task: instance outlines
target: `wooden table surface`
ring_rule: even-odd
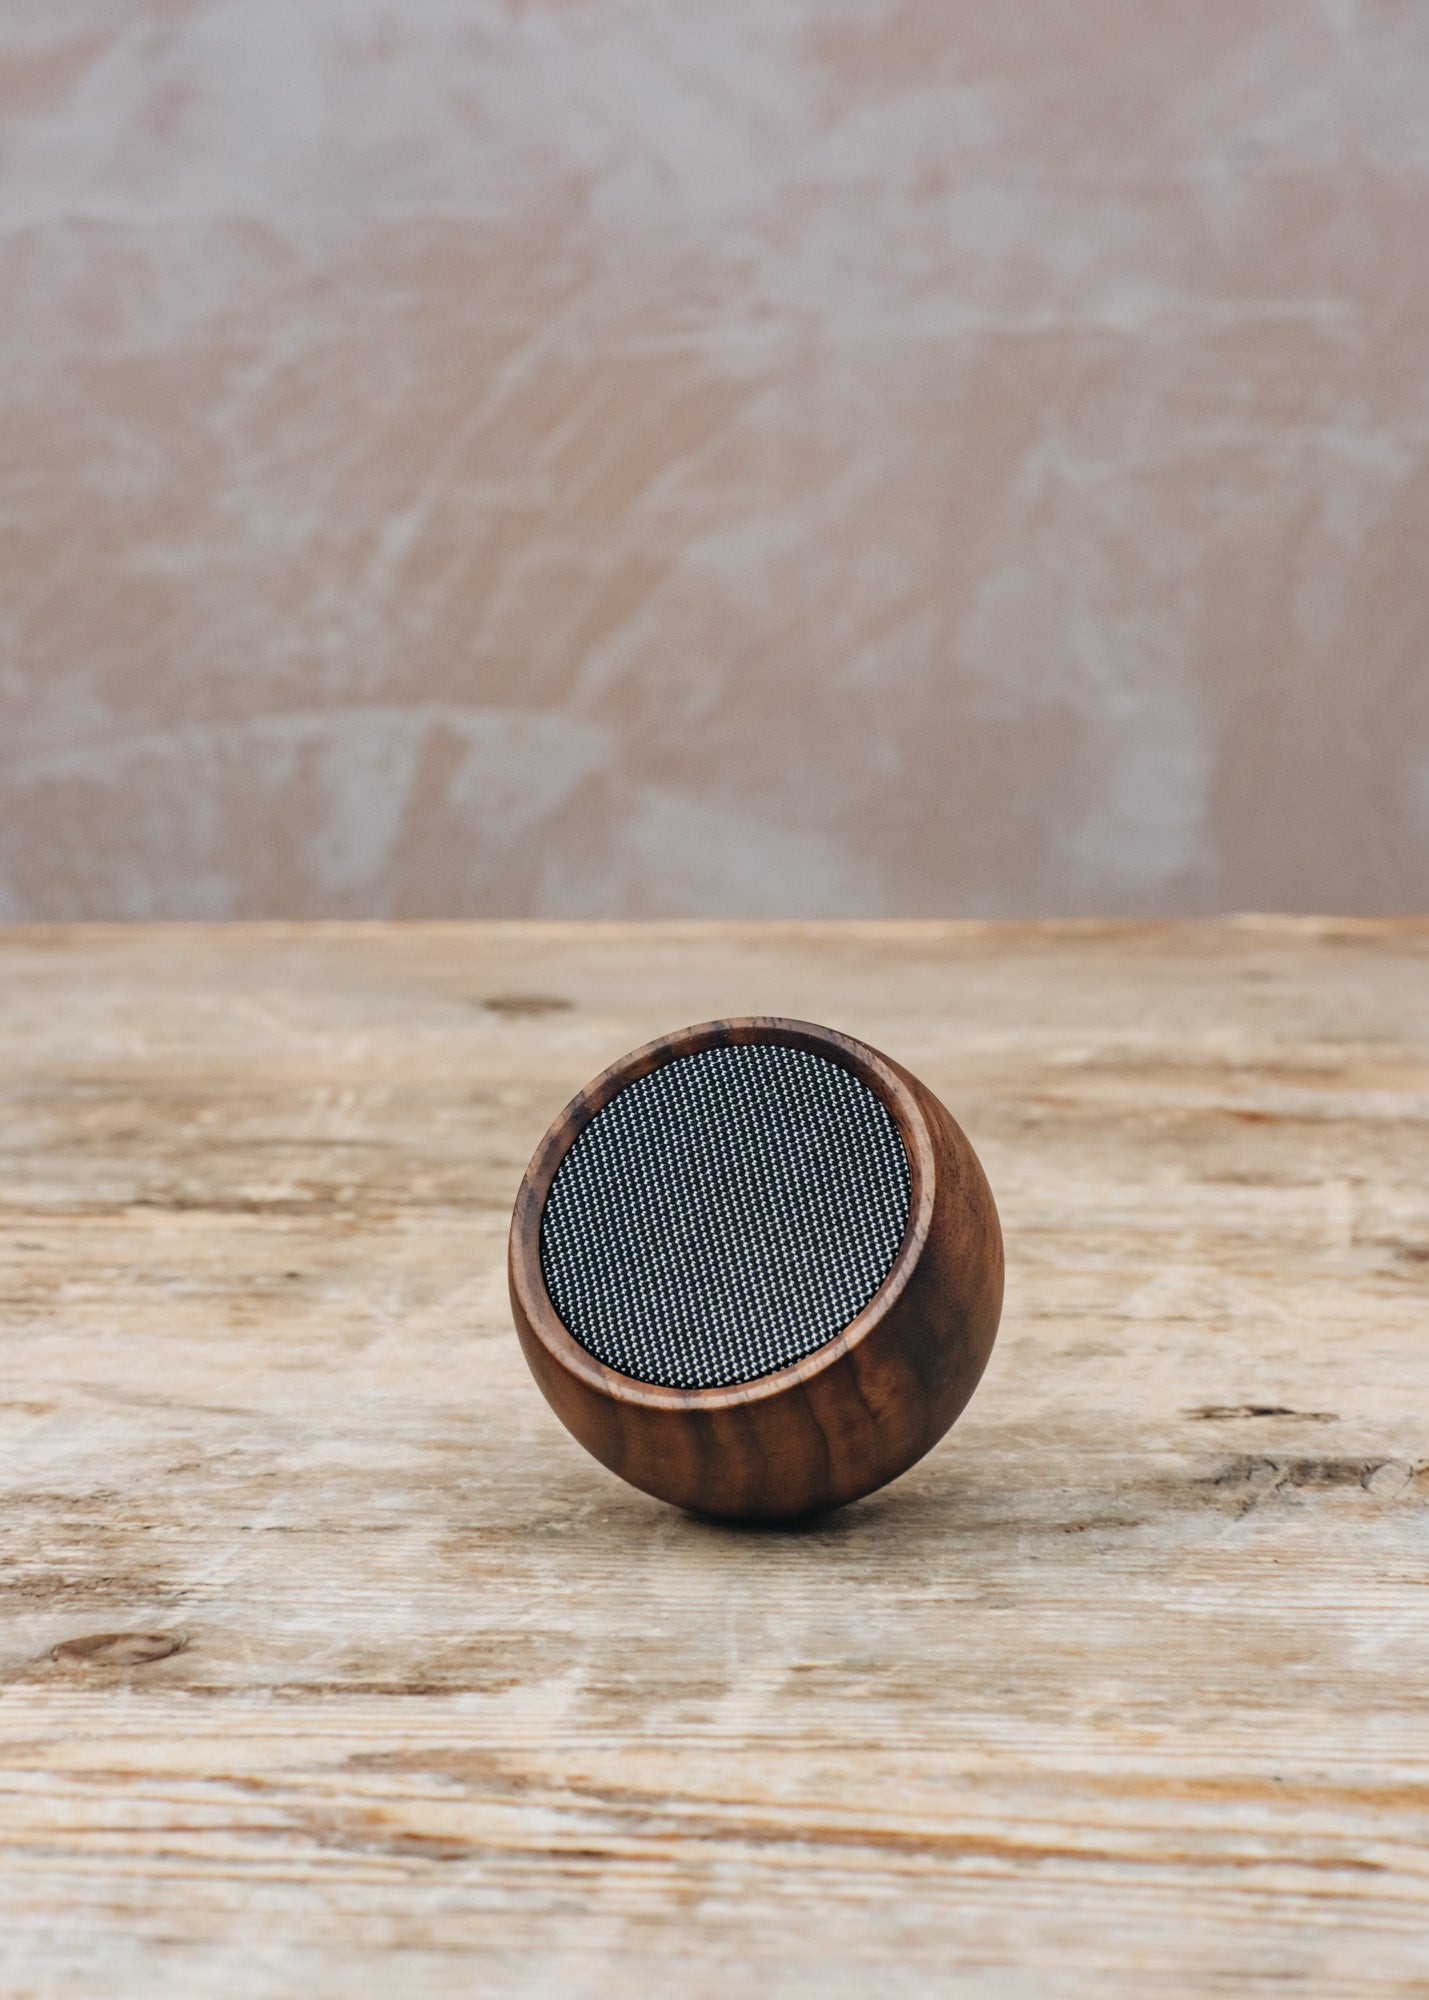
[[[0,931],[1,1723],[0,1993],[18,1996],[828,1995],[1429,1995],[1429,922],[1240,921],[1196,926],[395,926],[35,929]],[[863,1035],[926,1078],[966,1125],[999,1198],[1009,1253],[1003,1333],[975,1402],[942,1447],[885,1493],[795,1532],[702,1525],[620,1485],[562,1432],[528,1378],[509,1321],[502,1262],[509,1205],[529,1150],[565,1097],[611,1058],[664,1027],[742,1011],[802,1015]]]

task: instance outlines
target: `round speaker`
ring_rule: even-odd
[[[871,1492],[914,1464],[948,1430],[974,1391],[995,1340],[1003,1291],[1002,1239],[994,1200],[972,1147],[943,1104],[916,1078],[873,1048],[827,1028],[778,1018],[739,1018],[688,1027],[632,1052],[596,1078],[561,1113],[538,1147],[517,1193],[508,1251],[515,1326],[536,1381],[564,1424],[602,1463],[642,1490],[702,1515],[779,1520],[834,1506]]]

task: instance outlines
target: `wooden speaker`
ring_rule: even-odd
[[[509,1240],[509,1282],[515,1326],[536,1381],[565,1426],[606,1466],[642,1490],[702,1515],[775,1521],[838,1505],[873,1491],[914,1464],[951,1426],[975,1390],[996,1337],[1003,1290],[1003,1247],[995,1202],[969,1141],[937,1097],[894,1061],[846,1035],[801,1021],[754,1017],[711,1022],[677,1031],[629,1054],[594,1080],[563,1110],[538,1147],[518,1191]]]

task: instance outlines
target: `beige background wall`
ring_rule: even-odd
[[[1422,0],[1019,0],[725,0],[725,4],[440,0],[3,0],[0,19],[0,905],[4,915],[571,913],[1055,913],[1429,905],[1429,9]]]

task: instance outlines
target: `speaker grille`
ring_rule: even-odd
[[[604,1364],[646,1383],[706,1389],[752,1380],[798,1361],[832,1338],[866,1306],[891,1268],[908,1221],[910,1168],[898,1129],[882,1100],[842,1065],[799,1048],[741,1043],[674,1059],[622,1089],[581,1131],[557,1170],[543,1214],[539,1250],[548,1297],[574,1338]]]

